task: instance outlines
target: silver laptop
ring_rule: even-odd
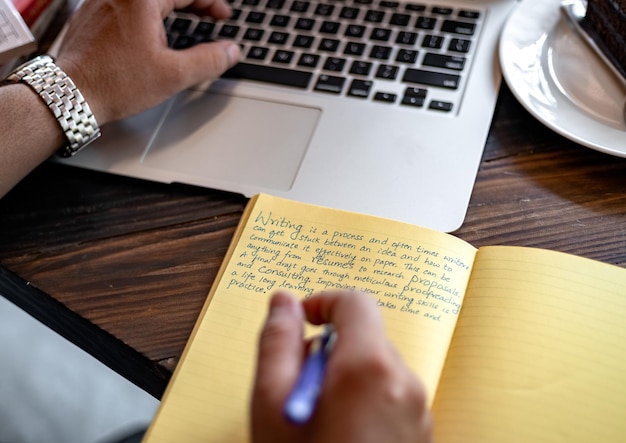
[[[457,229],[463,222],[493,114],[501,79],[497,57],[498,35],[516,0],[405,1],[389,0],[231,0],[234,13],[231,20],[215,23],[206,18],[177,12],[164,20],[170,45],[178,51],[203,41],[232,38],[241,44],[244,59],[222,79],[187,90],[148,112],[102,128],[104,134],[95,144],[64,163],[96,170],[168,183],[182,183],[251,195],[263,192],[292,199],[399,220],[448,232]]]

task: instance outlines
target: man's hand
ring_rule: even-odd
[[[168,49],[163,20],[174,9],[188,8],[202,15],[209,15],[217,19],[226,19],[232,12],[224,0],[139,0],[86,0],[70,20],[70,25],[62,43],[56,62],[72,79],[85,98],[100,125],[136,114],[157,105],[175,93],[201,82],[218,78],[223,72],[238,62],[240,56],[239,47],[233,42],[202,43],[185,50]]]
[[[380,312],[373,301],[363,294],[341,292],[310,297],[301,304],[286,294],[276,294],[271,301],[269,316],[260,337],[257,371],[251,408],[253,442],[258,443],[332,442],[351,443],[412,442],[431,442],[431,417],[426,405],[426,395],[422,383],[415,377],[386,337]],[[296,380],[304,357],[305,347],[302,336],[302,320],[305,315],[312,324],[332,323],[337,333],[337,340],[328,362],[326,377],[315,413],[310,422],[302,426],[291,425],[283,416],[282,409],[286,398]]]

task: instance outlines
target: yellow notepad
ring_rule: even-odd
[[[553,442],[626,441],[626,269],[570,255],[540,249],[493,246],[478,249],[451,235],[389,220],[294,202],[262,194],[251,199],[193,332],[146,437],[145,442],[238,443],[249,442],[248,405],[255,364],[258,333],[264,321],[270,295],[281,287],[303,298],[319,291],[344,288],[360,290],[376,300],[385,319],[387,332],[409,366],[424,380],[435,419],[436,442]]]

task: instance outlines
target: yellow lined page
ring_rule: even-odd
[[[269,296],[281,287],[303,297],[319,291],[346,288],[367,291],[378,303],[385,316],[387,331],[411,367],[424,378],[432,400],[468,280],[470,266],[476,251],[472,246],[449,235],[387,220],[297,203],[261,194],[247,215],[248,221],[229,251],[229,255],[212,290],[210,305],[201,317],[169,386],[146,441],[151,442],[245,442],[248,438],[248,404],[255,363],[257,336],[265,317]]]
[[[435,440],[440,443],[507,442],[626,442],[626,269],[557,252],[511,247],[486,247],[479,250],[464,304],[434,404]]]

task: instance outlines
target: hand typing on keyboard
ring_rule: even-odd
[[[71,23],[57,57],[57,64],[68,73],[86,97],[100,125],[112,120],[117,120],[143,111],[158,104],[172,95],[195,84],[216,78],[238,61],[240,56],[239,47],[234,43],[224,41],[195,46],[186,51],[174,51],[168,47],[162,23],[173,7],[187,10],[219,20],[228,18],[232,12],[225,0],[121,1],[86,1],[71,19]]]
[[[391,0],[229,0],[233,9],[233,15],[227,20],[217,21],[211,18],[176,13],[169,16],[165,23],[170,47],[183,50],[205,41],[222,40],[236,41],[242,49],[242,62],[226,72],[225,77],[257,81],[325,94],[342,95],[361,100],[370,99],[384,106],[396,104],[417,109],[427,104],[428,111],[451,113],[459,110],[455,107],[460,101],[484,14],[481,10],[427,5],[414,1],[403,2]]]
[[[218,20],[229,18],[232,10],[223,0],[91,0],[85,2],[71,18],[65,37],[56,57],[56,65],[70,77],[77,89],[55,85],[50,96],[59,97],[64,96],[68,115],[76,115],[69,127],[67,118],[63,117],[64,126],[55,120],[59,107],[53,114],[46,103],[25,84],[15,84],[0,88],[0,178],[0,197],[10,190],[17,182],[67,142],[66,133],[83,124],[78,113],[90,109],[99,125],[140,113],[162,102],[170,96],[195,84],[216,78],[239,61],[240,55],[239,45],[225,41],[199,45],[184,51],[177,51],[168,47],[163,21],[174,8],[187,8],[199,14]]]

